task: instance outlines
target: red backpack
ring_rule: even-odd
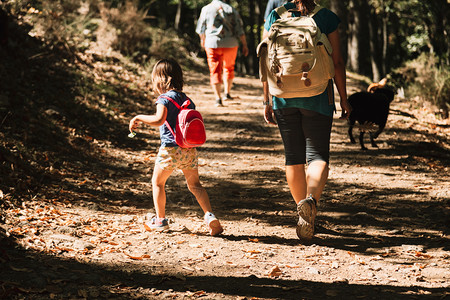
[[[171,102],[180,110],[177,117],[175,130],[173,130],[169,124],[166,119],[165,123],[170,131],[173,135],[178,146],[182,148],[189,148],[198,147],[204,144],[206,140],[206,133],[203,121],[201,114],[197,110],[188,108],[192,101],[188,98],[181,106],[172,99],[166,96],[162,96]]]

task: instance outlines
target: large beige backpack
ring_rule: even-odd
[[[332,48],[326,34],[322,33],[312,17],[315,14],[322,8],[317,5],[315,9],[309,16],[292,17],[292,12],[282,6],[275,9],[280,18],[273,23],[271,27],[267,38],[260,43],[257,48],[257,53],[259,58],[260,76],[261,81],[267,81],[269,85],[269,91],[271,95],[281,98],[308,97],[320,94],[327,88],[330,79],[334,78],[334,65],[331,56]]]

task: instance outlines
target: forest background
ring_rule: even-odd
[[[367,77],[367,81],[376,82],[386,76],[395,88],[404,88],[407,97],[418,97],[435,105],[438,114],[448,118],[450,95],[450,53],[449,0],[422,1],[376,0],[365,1],[359,0],[320,0],[320,4],[336,12],[342,21],[340,29],[343,51],[348,70]],[[59,44],[70,48],[72,52],[85,52],[94,46],[105,51],[116,50],[139,65],[150,66],[162,56],[171,56],[177,59],[182,59],[185,66],[189,68],[204,64],[204,53],[200,46],[199,39],[195,31],[196,22],[202,7],[210,2],[209,0],[172,0],[168,1],[142,0],[127,1],[119,0],[87,0],[31,1],[16,0],[2,2],[2,6],[12,15],[24,18],[33,28],[30,33],[55,46]],[[261,39],[264,21],[263,16],[267,1],[245,0],[241,1],[229,1],[239,12],[243,20],[250,53],[247,58],[238,53],[237,70],[240,75],[258,76],[258,61],[255,50]]]

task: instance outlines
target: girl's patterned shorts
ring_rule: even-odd
[[[185,170],[198,169],[198,156],[196,148],[167,147],[160,147],[159,151],[156,158],[155,165],[158,165],[161,169],[166,170],[171,170],[178,169]]]

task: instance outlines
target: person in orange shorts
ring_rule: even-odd
[[[196,31],[200,37],[202,47],[205,49],[210,73],[210,82],[214,92],[217,106],[223,106],[221,93],[222,83],[224,86],[225,99],[232,100],[230,93],[234,77],[234,69],[240,40],[242,47],[242,52],[244,56],[248,55],[248,49],[246,39],[243,28],[243,23],[238,12],[230,5],[219,0],[212,0],[211,3],[203,7],[198,21]]]

